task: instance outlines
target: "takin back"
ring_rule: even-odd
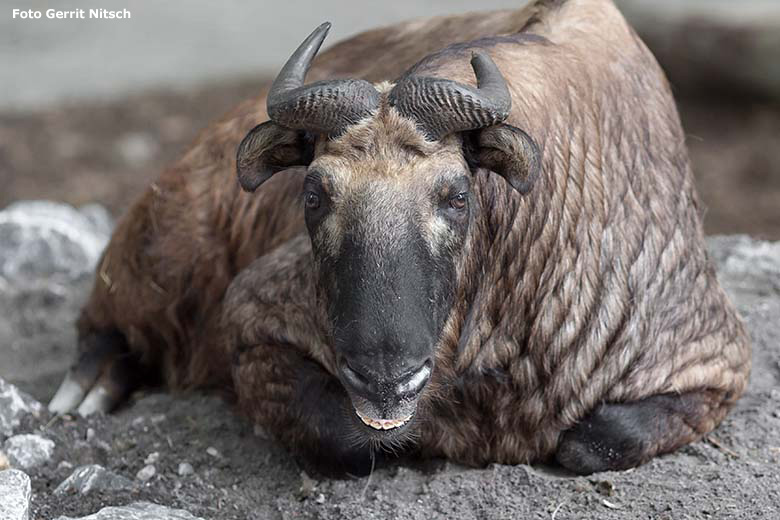
[[[375,457],[389,459],[400,454],[447,458],[470,465],[555,461],[578,473],[629,468],[695,440],[715,428],[746,387],[751,351],[742,323],[720,287],[706,250],[684,135],[668,84],[656,61],[609,0],[540,0],[518,10],[425,19],[367,32],[337,44],[314,60],[330,24],[319,26],[291,56],[270,88],[203,132],[193,147],[159,177],[121,220],[99,264],[92,294],[78,322],[79,357],[49,406],[57,413],[109,411],[140,385],[161,384],[173,390],[196,388],[230,389],[240,409],[297,454],[333,471],[366,471]]]

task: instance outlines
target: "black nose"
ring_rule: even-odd
[[[432,363],[430,359],[399,377],[392,377],[388,378],[371,376],[369,370],[356,367],[344,360],[340,364],[340,369],[345,386],[350,390],[363,398],[373,401],[378,401],[390,397],[397,399],[412,398],[421,392],[430,378],[432,371]]]

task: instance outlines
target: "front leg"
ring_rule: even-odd
[[[313,361],[306,359],[291,346],[273,345],[256,345],[238,353],[234,362],[233,376],[241,410],[287,446],[294,453],[316,464],[320,470],[330,473],[366,474],[371,470],[373,454],[369,445],[359,443],[352,432],[349,398],[338,380]]]

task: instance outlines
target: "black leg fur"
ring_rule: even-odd
[[[79,357],[68,373],[49,406],[51,411],[57,413],[66,413],[76,410],[84,416],[98,411],[107,412],[123,402],[127,397],[140,383],[140,368],[134,355],[130,353],[127,343],[123,335],[117,331],[90,332],[79,338]]]
[[[258,346],[240,353],[234,366],[234,380],[239,398],[239,406],[291,450],[322,473],[334,476],[367,474],[384,456],[369,445],[357,443],[355,439],[352,408],[347,395],[340,383],[315,362],[305,358],[293,347]]]
[[[563,434],[555,457],[561,465],[578,474],[588,474],[601,471],[627,469],[643,463],[658,454],[669,452],[697,439],[712,428],[722,416],[720,401],[713,392],[702,391],[683,394],[661,394],[630,403],[602,404],[577,425]]]

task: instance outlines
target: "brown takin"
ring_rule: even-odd
[[[241,410],[297,453],[337,470],[365,469],[376,454],[403,453],[450,458],[471,465],[555,460],[575,472],[628,468],[702,437],[719,423],[746,386],[751,351],[742,324],[719,286],[706,252],[684,136],[669,87],[656,61],[609,0],[540,1],[518,10],[415,21],[364,33],[331,48],[312,64],[330,25],[319,26],[297,49],[266,93],[245,103],[202,135],[193,148],[159,178],[120,222],[98,268],[94,290],[78,323],[80,356],[50,405],[55,412],[110,410],[138,384],[162,383],[171,388],[232,388]]]

